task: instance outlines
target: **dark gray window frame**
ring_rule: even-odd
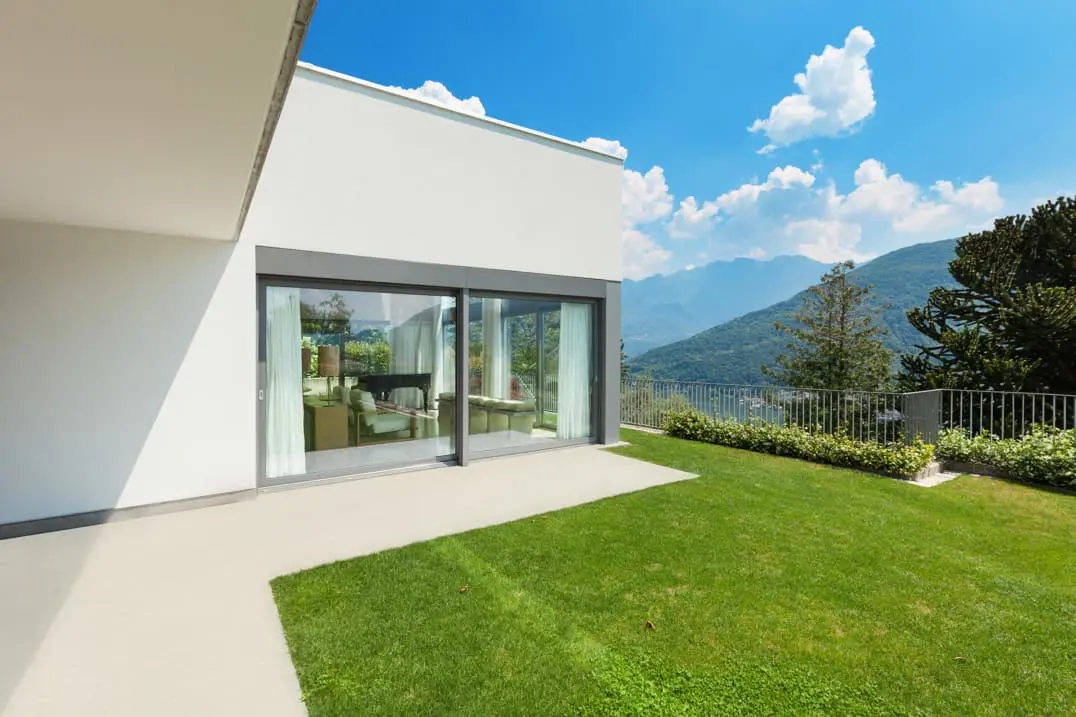
[[[595,442],[609,444],[619,440],[620,282],[485,268],[444,265],[260,246],[255,248],[257,282],[257,483],[260,488],[283,486],[286,481],[266,481],[264,470],[264,445],[265,333],[264,318],[265,287],[270,284],[403,293],[453,295],[457,301],[456,322],[457,357],[468,355],[470,295],[565,300],[592,300],[595,305],[595,351],[594,432],[593,438],[559,442],[550,448]],[[456,465],[465,465],[472,459],[535,451],[531,447],[509,448],[473,456],[469,449],[465,402],[457,401]],[[397,464],[326,474],[296,476],[295,482],[327,480],[354,475],[372,475],[404,467]],[[467,385],[467,361],[456,361],[456,386]]]

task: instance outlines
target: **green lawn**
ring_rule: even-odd
[[[277,578],[272,585],[310,715],[768,715],[803,714],[1076,715],[1076,498],[983,478],[963,477],[931,490],[848,471],[635,432],[624,432],[631,445],[617,452],[699,474],[701,478]]]

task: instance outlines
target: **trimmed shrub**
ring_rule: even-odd
[[[743,423],[710,417],[693,410],[669,413],[663,421],[663,429],[670,436],[770,454],[798,458],[814,462],[906,477],[914,475],[924,469],[933,460],[934,452],[933,447],[918,440],[911,445],[857,440],[843,433],[831,434],[813,433],[801,426],[784,427],[760,421]]]
[[[1076,489],[1076,430],[1062,430],[1054,427],[1035,425],[1030,432],[1019,438],[1001,439],[995,435],[983,433],[972,436],[964,429],[946,429],[940,433],[937,446],[937,457],[948,461],[983,464],[998,469],[1013,479],[1068,489]]]

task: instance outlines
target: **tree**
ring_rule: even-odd
[[[1039,391],[1076,393],[1076,198],[1061,198],[1032,209],[1031,216],[1017,215],[995,220],[993,229],[964,236],[957,242],[956,257],[948,267],[959,287],[933,289],[925,306],[908,311],[908,320],[927,340],[917,354],[903,357],[899,383],[908,390],[940,388]]]
[[[624,350],[624,341],[621,337],[620,342],[620,378],[622,383],[628,378],[631,372],[631,368],[628,362],[628,356]]]
[[[783,385],[808,388],[875,390],[883,386],[888,379],[891,354],[882,341],[888,331],[876,321],[877,314],[885,307],[871,306],[871,286],[858,286],[848,277],[855,263],[848,261],[836,265],[821,278],[821,282],[809,289],[799,310],[789,315],[790,323],[775,322],[775,329],[793,338],[785,347],[787,351],[776,358],[779,368],[762,367],[764,375],[772,376]]]

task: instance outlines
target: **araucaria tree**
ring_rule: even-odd
[[[763,367],[763,373],[788,386],[812,388],[873,390],[883,387],[889,376],[891,353],[884,345],[883,338],[889,332],[876,320],[883,307],[872,305],[872,287],[856,285],[849,275],[855,263],[848,261],[837,265],[821,278],[821,282],[809,289],[799,310],[789,316],[789,323],[776,322],[775,328],[791,337],[785,352],[776,358],[778,368]]]
[[[918,353],[903,357],[900,384],[908,389],[952,388],[1039,391],[1076,394],[1076,198],[1061,198],[1034,208],[1030,216],[1018,215],[995,220],[993,229],[964,236],[957,242],[956,257],[948,267],[959,288],[935,288],[925,306],[908,312],[909,321],[927,340]]]

